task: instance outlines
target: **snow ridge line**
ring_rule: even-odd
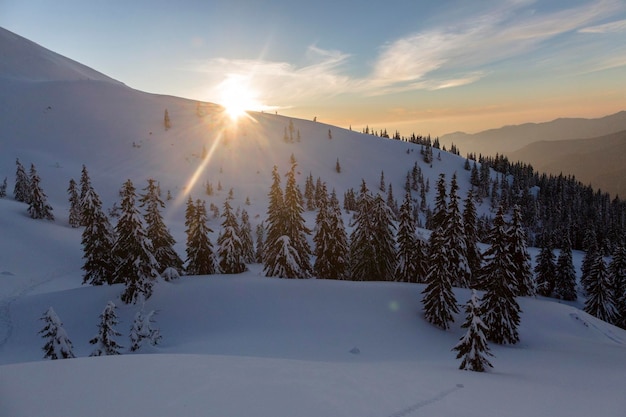
[[[456,386],[441,392],[435,396],[425,400],[420,401],[401,410],[387,416],[385,417],[404,417],[422,408],[439,401],[443,399],[453,393],[463,388],[465,386],[462,384],[456,384]]]

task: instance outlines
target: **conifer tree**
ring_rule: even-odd
[[[69,186],[67,191],[69,196],[68,200],[70,204],[69,215],[69,223],[71,227],[76,228],[81,225],[81,214],[79,197],[77,189],[77,185],[74,179],[72,178],[69,183]]]
[[[521,310],[515,298],[515,276],[513,272],[514,268],[509,249],[510,238],[504,216],[504,210],[500,206],[488,236],[488,243],[491,245],[484,255],[485,261],[479,281],[487,287],[481,303],[481,316],[488,330],[487,339],[499,344],[516,344],[519,340],[519,335],[517,329],[519,325]]]
[[[53,209],[47,202],[47,197],[40,185],[40,178],[35,168],[34,164],[31,164],[30,177],[31,192],[29,202],[28,212],[31,218],[36,219],[44,219],[52,221],[54,220],[54,216],[52,213]]]
[[[252,229],[250,223],[249,216],[246,210],[244,208],[241,212],[239,228],[240,236],[242,247],[243,255],[243,259],[245,263],[255,263],[255,258],[254,243],[252,237]]]
[[[264,240],[265,236],[265,228],[263,223],[258,223],[256,229],[255,261],[258,263],[263,263],[264,255],[264,248],[265,244]]]
[[[112,301],[109,301],[100,316],[100,322],[98,326],[98,334],[88,342],[96,346],[95,350],[89,355],[92,356],[119,355],[122,346],[115,341],[115,337],[122,335],[114,328],[118,323],[117,315],[115,311],[117,307],[115,305]]]
[[[174,249],[175,240],[174,239],[165,225],[160,210],[165,209],[165,203],[160,199],[158,187],[154,179],[149,178],[147,187],[143,189],[145,192],[140,199],[140,207],[145,209],[144,218],[146,226],[146,236],[152,244],[152,252],[158,265],[158,270],[162,272],[172,267],[179,275],[183,269],[183,262]]]
[[[314,185],[312,173],[310,173],[306,180],[305,185],[305,190],[304,197],[306,201],[306,210],[310,211],[314,210],[316,206],[315,191],[315,187]]]
[[[573,264],[572,252],[569,238],[566,238],[564,242],[564,246],[561,250],[556,265],[555,287],[554,292],[556,297],[568,301],[573,301],[577,299],[576,284],[576,276]]]
[[[605,262],[601,253],[596,252],[590,271],[588,292],[584,307],[584,311],[608,323],[614,323],[616,320],[616,310],[615,301],[613,297],[614,293],[614,289],[610,279],[611,278]]]
[[[459,312],[456,299],[452,289],[454,278],[450,273],[452,269],[448,255],[445,236],[447,225],[447,210],[445,176],[441,173],[437,184],[436,209],[430,223],[435,227],[432,231],[429,242],[428,271],[425,279],[427,286],[422,292],[424,296],[422,300],[426,320],[435,325],[445,330],[449,328],[450,323],[454,321],[454,314]]]
[[[134,186],[129,178],[124,184],[120,193],[122,199],[121,204],[121,216],[116,226],[116,233],[117,239],[113,247],[113,253],[118,262],[114,275],[114,282],[123,282],[126,287],[121,297],[122,301],[128,304],[147,299],[151,296],[154,283],[159,276],[159,265],[153,255],[153,246],[147,237],[141,217],[135,205],[136,195]]]
[[[466,317],[465,321],[461,327],[467,329],[466,333],[460,340],[453,350],[458,352],[457,359],[462,359],[459,369],[477,372],[484,372],[487,367],[493,367],[487,358],[492,355],[489,349],[486,337],[487,328],[482,320],[480,316],[480,301],[475,291],[476,290],[472,290],[470,299],[465,306]]]
[[[611,261],[608,267],[611,282],[613,283],[613,298],[616,305],[616,319],[614,324],[622,328],[626,329],[626,245],[623,241],[618,244],[613,252]]]
[[[0,198],[5,198],[7,194],[7,192],[6,192],[8,184],[7,183],[7,177],[5,177],[2,183],[1,185],[0,183]]]
[[[150,345],[154,346],[158,344],[162,337],[158,328],[155,328],[153,325],[155,322],[153,318],[157,313],[153,310],[146,314],[145,315],[143,308],[135,314],[134,320],[129,335],[131,344],[130,349],[131,352],[135,352],[141,348],[146,340],[147,340]]]
[[[548,238],[544,237],[543,242],[537,262],[534,270],[537,289],[537,294],[546,297],[551,297],[553,293],[555,285],[556,267],[556,259],[552,249],[551,244]]]
[[[86,210],[84,201],[88,192],[93,189],[89,175],[86,167],[84,164],[82,165],[81,176],[79,182],[80,189],[79,202],[79,208],[81,219],[81,226],[86,226],[88,221],[83,218],[86,215],[85,210]]]
[[[509,248],[511,255],[514,269],[515,283],[515,287],[514,292],[516,296],[530,296],[535,294],[535,285],[531,265],[531,259],[527,249],[525,232],[523,228],[521,210],[519,206],[514,205],[512,223],[508,234],[510,238],[509,244]]]
[[[218,248],[219,270],[225,274],[237,274],[245,271],[246,267],[244,260],[242,243],[240,237],[239,225],[230,205],[228,197],[224,202],[222,214],[223,221],[221,226],[222,230],[217,240]]]
[[[324,192],[320,195],[318,200],[319,208],[316,218],[316,233],[313,239],[315,244],[314,254],[316,257],[313,267],[313,272],[317,278],[328,279],[344,279],[348,265],[347,254],[348,249],[347,242],[347,237],[341,216],[341,211],[334,189],[330,201],[326,193],[325,183],[322,187]]]
[[[23,166],[17,158],[16,160],[16,177],[13,194],[14,194],[14,199],[19,202],[24,202],[28,204],[30,203],[32,193],[31,188],[30,180]]]
[[[428,260],[429,248],[427,239],[418,233],[416,237],[414,251],[414,255],[417,261],[416,264],[416,283],[425,283],[428,270]]]
[[[398,260],[395,273],[395,280],[403,282],[417,282],[417,264],[419,255],[415,250],[417,238],[415,221],[412,214],[412,207],[410,191],[407,191],[403,203],[400,208],[398,232],[397,236],[398,252]]]
[[[105,283],[112,284],[114,281],[114,275],[115,267],[117,262],[113,256],[112,251],[113,245],[115,241],[114,232],[105,213],[102,210],[102,204],[98,195],[93,188],[89,188],[86,192],[81,204],[82,208],[81,221],[85,224],[85,228],[82,233],[83,257],[85,260],[82,269],[85,273],[83,277],[83,284],[100,285]]]
[[[297,187],[295,176],[296,161],[292,154],[291,163],[291,168],[287,175],[287,180],[284,195],[280,189],[280,178],[275,167],[272,175],[274,179],[269,195],[270,203],[268,209],[268,234],[265,247],[264,269],[266,276],[270,277],[274,276],[284,278],[308,278],[311,272],[310,257],[311,251],[305,236],[311,233],[306,226],[302,216],[303,210],[301,193]]]
[[[215,263],[213,247],[208,234],[214,232],[207,226],[207,218],[205,202],[198,199],[194,205],[190,197],[187,204],[186,217],[187,251],[187,264],[186,271],[188,275],[202,275],[215,274],[217,269]]]
[[[463,222],[466,246],[466,253],[469,270],[468,285],[472,288],[477,288],[478,283],[476,277],[479,275],[482,261],[482,255],[478,247],[477,213],[474,201],[474,194],[470,189],[464,202],[463,216]]]
[[[51,306],[40,319],[44,321],[45,325],[38,333],[42,335],[43,338],[47,340],[43,348],[44,353],[44,358],[48,358],[53,360],[60,359],[74,358],[73,345],[66,332],[61,321]]]
[[[469,285],[470,271],[467,258],[467,250],[465,238],[465,231],[462,217],[459,205],[460,201],[458,194],[458,187],[456,173],[454,173],[451,180],[450,186],[449,201],[447,206],[446,221],[444,232],[444,245],[446,248],[450,270],[448,271],[451,276],[453,284],[460,287],[466,287]]]

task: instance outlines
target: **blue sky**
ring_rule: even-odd
[[[376,2],[338,1],[177,1],[0,0],[0,26],[141,90],[218,102],[234,90],[241,96],[250,94],[250,105],[296,117],[310,118],[356,129],[368,125],[393,131],[440,134],[460,130],[471,132],[508,124],[549,120],[559,117],[596,117],[626,109],[626,2],[622,0],[575,0],[567,1],[499,0],[380,1]]]

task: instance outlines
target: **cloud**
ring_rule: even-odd
[[[497,64],[507,59],[518,58],[535,50],[557,36],[572,32],[595,33],[626,31],[626,19],[594,26],[594,24],[625,10],[622,0],[598,0],[579,6],[546,13],[535,10],[533,0],[509,0],[487,10],[465,13],[461,19],[450,21],[447,25],[423,29],[380,46],[368,74],[359,78],[348,75],[347,67],[353,57],[348,53],[311,46],[306,51],[307,64],[299,67],[291,63],[255,60],[216,58],[198,65],[196,69],[207,73],[210,83],[218,83],[237,74],[244,74],[260,93],[259,97],[264,103],[280,106],[288,106],[309,103],[313,99],[331,97],[346,93],[367,96],[377,96],[417,90],[434,90],[457,87],[474,83],[497,70]]]
[[[578,32],[583,33],[593,33],[597,34],[606,33],[617,33],[626,32],[626,19],[624,20],[620,20],[599,25],[586,27],[579,30]]]

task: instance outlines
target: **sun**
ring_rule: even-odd
[[[252,110],[259,109],[261,106],[258,100],[258,94],[256,90],[251,87],[249,79],[243,76],[235,75],[231,75],[219,85],[217,87],[219,98],[218,103],[224,107],[227,114],[231,120],[235,121],[246,114],[247,110]]]

